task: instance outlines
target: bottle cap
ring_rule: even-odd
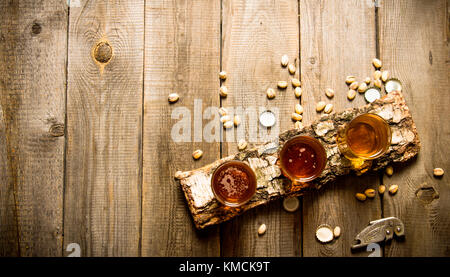
[[[393,91],[402,91],[402,86],[401,82],[397,79],[392,78],[392,79],[387,80],[385,84],[385,89],[386,93],[389,93]]]
[[[299,207],[299,201],[297,197],[291,197],[289,198],[285,198],[283,201],[283,207],[286,211],[291,212],[292,212],[296,211]]]
[[[333,230],[329,225],[323,224],[316,229],[316,237],[320,242],[325,243],[332,241],[334,237]]]
[[[260,123],[265,127],[271,127],[275,125],[276,118],[274,113],[269,110],[265,110],[260,114],[259,119]]]
[[[365,100],[370,103],[374,102],[376,100],[381,98],[381,94],[380,89],[374,87],[370,87],[372,88],[367,89],[364,95]]]

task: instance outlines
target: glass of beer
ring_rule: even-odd
[[[303,183],[311,181],[320,176],[326,165],[327,157],[325,150],[321,143],[315,138],[308,136],[296,136],[285,143],[280,151],[279,155],[280,167],[283,174],[285,176],[295,183]]]
[[[372,160],[381,156],[387,152],[391,143],[391,131],[387,122],[381,117],[375,114],[366,113],[358,116],[343,128],[338,130],[337,141],[340,152],[348,159],[351,161],[355,169],[360,168],[366,160]]]
[[[257,182],[255,174],[251,167],[244,162],[235,160],[222,163],[214,172],[211,181],[213,194],[218,201],[223,204],[230,207],[238,207],[246,203],[252,198],[256,191]]]

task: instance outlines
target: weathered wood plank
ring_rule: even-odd
[[[279,113],[277,123],[272,129],[272,135],[277,135],[274,130],[285,130],[294,125],[290,118],[295,104],[300,101],[295,98],[290,81],[291,76],[286,68],[280,66],[281,55],[288,54],[291,63],[295,61],[298,69],[298,8],[297,1],[223,1],[222,52],[222,68],[227,71],[229,78],[223,83],[229,88],[229,96],[222,100],[222,106],[245,110],[254,117],[244,117],[241,113],[242,123],[237,129],[226,131],[222,151],[224,157],[237,152],[236,143],[239,139],[244,138],[251,143],[266,141],[255,136],[256,131],[260,131],[262,126],[258,122],[258,112],[260,107],[277,109]],[[262,207],[230,222],[222,226],[222,255],[229,256],[298,256],[300,252],[300,212],[288,213],[281,208],[281,202],[277,202],[266,207]],[[268,226],[268,231],[264,236],[258,237],[257,229],[262,222]],[[277,96],[272,100],[267,100],[266,91],[269,86],[276,90]],[[276,85],[279,80],[288,81],[289,87],[285,90],[277,90]],[[234,133],[234,140],[229,136]]]
[[[405,223],[405,242],[394,241],[384,249],[386,256],[450,256],[450,191],[448,174],[440,179],[433,177],[433,167],[441,167],[446,170],[450,169],[448,145],[449,141],[448,107],[450,103],[448,92],[449,82],[449,63],[447,3],[443,0],[423,1],[396,1],[386,0],[381,3],[379,11],[380,33],[380,53],[385,68],[391,71],[393,76],[402,81],[407,101],[417,126],[422,144],[421,154],[405,168],[399,166],[395,168],[395,174],[391,178],[384,176],[385,185],[399,184],[399,192],[394,196],[384,196],[384,216],[396,216]]]
[[[197,228],[203,228],[226,221],[248,210],[282,197],[296,196],[304,194],[308,190],[317,189],[336,180],[337,177],[349,174],[352,167],[350,161],[342,157],[336,143],[337,130],[344,127],[354,117],[364,113],[373,113],[382,116],[390,125],[393,136],[392,143],[385,155],[373,161],[370,169],[376,171],[392,162],[405,162],[418,154],[420,143],[415,126],[401,92],[393,92],[376,102],[359,108],[349,109],[342,112],[321,117],[311,125],[306,126],[302,129],[291,129],[280,134],[278,141],[270,142],[254,148],[237,153],[195,170],[178,173],[176,177],[179,179]],[[321,176],[309,183],[294,185],[282,176],[277,160],[279,150],[287,140],[298,135],[306,135],[315,137],[321,141],[327,154],[328,162]],[[211,188],[211,176],[216,168],[224,162],[233,159],[247,162],[255,172],[257,179],[257,191],[254,197],[247,203],[237,208],[230,208],[220,204],[214,197]],[[366,161],[362,168],[365,171],[371,163]]]
[[[139,256],[139,248],[141,213],[141,144],[143,80],[144,0],[124,1],[110,3],[103,1],[81,1],[81,6],[70,8],[68,67],[66,177],[64,227],[64,248],[71,243],[78,243],[81,247],[81,256]],[[91,52],[99,41],[107,42],[112,49],[112,54],[104,43],[95,54]]]
[[[14,195],[15,197],[14,184],[14,180],[9,181],[14,175],[10,174],[10,169],[8,166],[8,149],[11,149],[7,146],[6,133],[6,126],[3,111],[3,100],[0,104],[0,179],[2,183],[0,187],[0,206],[1,204],[0,213],[0,256],[19,256],[19,241],[18,226],[15,213],[16,209]],[[2,101],[3,99],[3,88],[2,86]]]
[[[352,102],[347,99],[348,88],[344,81],[347,75],[355,75],[360,83],[367,76],[371,77],[373,69],[370,61],[376,56],[375,29],[375,8],[366,1],[353,0],[349,1],[328,1],[300,0],[301,65],[303,88],[304,93],[302,98],[305,108],[305,123],[319,116],[314,107],[319,100],[334,104],[334,111],[340,111],[345,108],[362,106],[365,102],[364,98],[359,93]],[[303,197],[303,256],[351,256],[350,246],[359,229],[370,221],[381,217],[381,210],[379,198],[361,203],[356,200],[354,196],[356,192],[361,192],[370,187],[376,188],[380,178],[374,174],[368,174],[360,177],[354,176],[346,176],[330,184],[325,190],[312,193]],[[342,233],[340,238],[328,244],[320,244],[315,237],[315,229],[322,224],[341,227]],[[326,97],[325,91],[328,87],[335,90],[336,94],[331,100]],[[359,255],[368,255],[363,252]]]
[[[220,256],[220,241],[218,227],[205,231],[197,231],[193,225],[182,192],[173,177],[176,170],[198,167],[218,159],[220,154],[217,140],[210,136],[206,125],[213,119],[218,123],[219,97],[218,93],[219,81],[218,74],[220,67],[220,1],[162,1],[147,1],[145,14],[146,18],[145,49],[145,85],[143,147],[143,199],[142,256]],[[178,92],[180,99],[176,104],[169,104],[167,98],[171,92]],[[191,155],[195,149],[202,149],[205,153],[200,160],[194,161]],[[177,129],[184,120],[188,124],[184,130]],[[216,132],[221,130],[217,123]]]
[[[54,1],[38,2],[32,1],[1,1],[0,9],[0,151],[0,256],[60,256],[62,243],[64,130],[65,106],[65,84],[66,80],[65,67],[67,48],[67,7],[64,1]]]

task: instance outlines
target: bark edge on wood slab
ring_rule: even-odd
[[[355,117],[361,114],[368,113],[376,114],[384,118],[390,126],[392,134],[392,140],[389,149],[385,155],[372,161],[372,165],[362,166],[363,170],[376,171],[392,163],[405,162],[418,154],[420,147],[419,137],[413,120],[402,93],[397,91],[391,93],[372,103],[358,108],[348,109],[341,112],[325,115],[311,124],[300,129],[291,129],[281,133],[276,141],[270,141],[251,149],[241,151],[236,154],[223,158],[201,168],[189,171],[183,172],[177,176],[185,196],[196,227],[200,229],[226,221],[250,209],[281,197],[292,197],[301,195],[311,189],[318,189],[327,183],[333,181],[336,177],[348,174],[352,171],[350,162],[340,154],[336,141],[337,130],[349,122]],[[321,176],[311,182],[299,185],[294,185],[282,175],[277,163],[279,150],[287,140],[298,135],[307,135],[319,139],[325,148],[327,155],[327,164]],[[257,179],[257,191],[255,195],[249,202],[238,208],[230,208],[219,203],[214,197],[210,184],[212,174],[217,167],[224,162],[230,160],[238,160],[247,162],[255,172]]]

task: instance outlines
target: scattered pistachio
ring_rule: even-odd
[[[240,139],[238,142],[238,150],[242,151],[243,150],[247,147],[247,143],[244,139]]]
[[[288,65],[288,69],[289,73],[293,75],[294,73],[295,75],[296,69],[296,68],[294,64],[291,63]]]
[[[222,107],[220,108],[219,109],[219,113],[222,117],[223,116],[228,114],[228,110],[226,108]]]
[[[176,93],[171,93],[170,95],[169,93],[168,100],[170,103],[174,103],[178,101],[179,99],[179,95]]]
[[[273,90],[275,89],[269,88],[268,88],[266,92],[268,99],[273,99],[276,95],[275,91]]]
[[[370,77],[366,77],[364,80],[364,81],[368,86],[371,82],[371,78]]]
[[[302,115],[301,115],[297,113],[292,113],[291,117],[293,121],[301,121],[302,119]]]
[[[356,90],[358,88],[359,84],[357,81],[355,81],[351,83],[349,87],[351,89]]]
[[[234,124],[236,127],[240,125],[241,121],[240,117],[237,115],[235,115],[234,118],[233,123],[234,121]]]
[[[232,125],[234,124],[233,121],[229,120],[231,121],[227,121],[223,123],[223,127],[226,129],[228,129],[234,126]]]
[[[292,77],[291,82],[294,87],[300,87],[301,85],[301,84],[300,80],[296,78],[293,78]]]
[[[287,86],[288,85],[286,81],[279,81],[277,84],[278,88],[283,89],[285,89]]]
[[[398,191],[398,185],[391,185],[389,188],[389,193],[393,195]]]
[[[267,226],[264,224],[262,224],[258,229],[258,235],[262,235],[266,232]]]
[[[316,237],[320,242],[325,243],[332,241],[334,237],[333,231],[329,225],[323,224],[324,225],[320,225],[316,230]]]
[[[328,105],[327,103],[324,109],[324,112],[328,114],[331,113],[333,109],[333,106],[330,102]]]
[[[202,157],[203,153],[203,151],[199,149],[197,150],[196,150],[192,153],[192,157],[196,160],[200,159]]]
[[[334,237],[337,238],[341,235],[341,228],[338,226],[336,226],[333,231]]]
[[[355,196],[359,201],[365,201],[366,199],[366,195],[361,193],[356,193]]]
[[[231,120],[231,119],[230,115],[225,115],[221,117],[220,118],[220,122],[224,123]]]
[[[226,86],[222,85],[220,88],[219,92],[220,96],[225,97],[228,95],[228,90]]]
[[[296,87],[294,91],[295,96],[298,98],[302,95],[302,91],[301,87]]]
[[[350,89],[347,94],[347,98],[350,100],[353,100],[354,99],[356,95],[356,91],[352,89]]]
[[[351,75],[347,76],[345,81],[346,83],[346,84],[350,85],[352,83],[356,81],[356,77]]]
[[[372,62],[373,66],[378,69],[382,67],[382,63],[379,59],[375,58],[372,60]]]
[[[373,198],[375,197],[376,191],[373,189],[366,189],[364,193],[368,198]]]
[[[358,92],[363,93],[367,90],[367,84],[363,82],[358,86]]]
[[[303,127],[303,125],[301,121],[296,121],[294,125],[295,128],[298,129],[302,129]]]
[[[381,71],[377,70],[375,71],[374,71],[373,75],[373,79],[376,80],[380,79],[382,75]]]
[[[380,185],[378,188],[378,192],[380,195],[384,194],[385,190],[386,190],[386,186],[384,185]]]
[[[329,88],[327,88],[325,92],[326,96],[329,98],[330,98],[334,97],[335,93],[333,89]]]
[[[380,88],[381,88],[382,84],[381,80],[379,79],[377,79],[373,81],[374,86]]]
[[[433,171],[434,176],[436,177],[440,177],[444,175],[444,170],[441,168],[434,168]]]
[[[326,104],[325,102],[321,101],[317,103],[316,106],[316,111],[319,112],[320,112],[325,108]]]
[[[285,67],[288,65],[289,59],[287,55],[283,55],[281,58],[281,64],[284,68]]]
[[[386,70],[382,72],[381,79],[383,82],[386,82],[388,79],[390,75],[389,71]]]
[[[385,171],[385,172],[388,176],[392,176],[393,174],[393,167],[392,166],[388,166]]]
[[[296,104],[295,107],[295,112],[298,114],[302,114],[304,110],[302,106],[300,104]]]
[[[227,74],[226,71],[223,71],[219,72],[219,77],[221,80],[225,80],[227,78]]]

